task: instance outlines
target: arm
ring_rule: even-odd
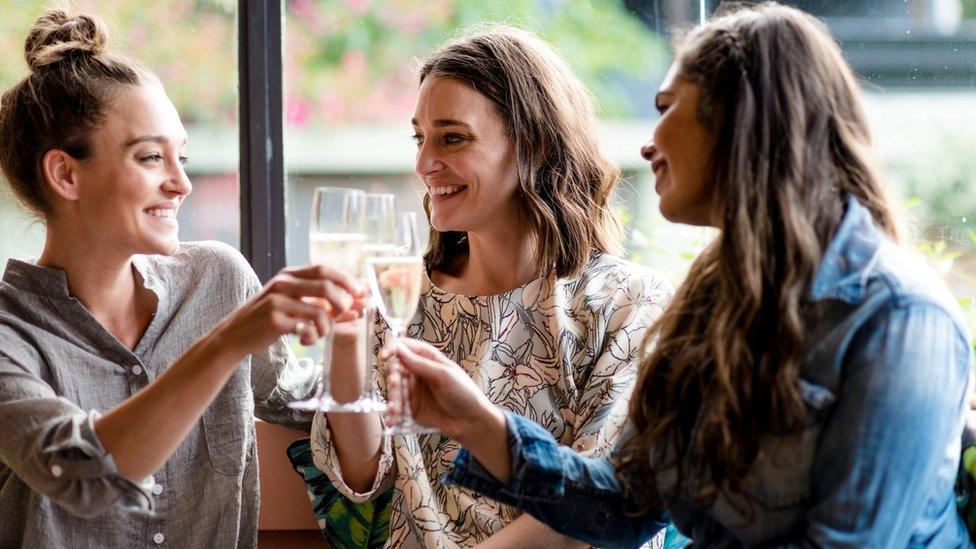
[[[798,547],[883,547],[906,546],[921,517],[935,505],[942,505],[951,520],[957,521],[952,488],[958,465],[947,457],[958,458],[970,365],[968,342],[946,311],[930,303],[916,303],[881,312],[851,343],[852,354],[845,360],[841,390],[832,416],[823,433],[812,471],[814,504],[810,510],[804,535],[789,546]]]
[[[287,269],[270,281],[262,291],[196,343],[162,375],[147,387],[94,422],[94,429],[105,450],[112,455],[121,475],[131,480],[144,479],[162,465],[192,428],[243,359],[250,354],[261,352],[302,320],[309,324],[302,339],[310,343],[327,325],[324,308],[304,302],[302,298],[311,297],[330,301],[334,313],[346,310],[353,302],[351,295],[358,294],[358,289],[346,278],[324,267]],[[152,444],[146,444],[146,429],[152,428]]]
[[[336,486],[353,501],[365,501],[381,493],[382,482],[392,466],[392,450],[389,444],[384,444],[383,425],[379,413],[328,413],[318,417],[313,430],[313,445],[316,464],[332,478]],[[331,375],[333,396],[338,402],[349,402],[359,397],[366,382],[367,369],[365,347],[366,322],[351,321],[336,325],[335,338],[332,351],[333,371],[336,375]],[[381,469],[381,459],[385,453],[387,457]]]
[[[638,512],[631,503],[618,476],[625,476],[627,472],[618,472],[606,458],[585,458],[555,441],[550,433],[530,420],[505,412],[493,405],[468,376],[431,346],[419,341],[401,339],[394,350],[409,374],[414,418],[420,423],[438,428],[463,445],[454,462],[455,469],[444,481],[471,489],[504,503],[519,508],[560,533],[600,546],[620,544],[638,545],[666,525],[666,517],[645,511]],[[394,371],[387,375],[391,389],[402,381],[400,374]],[[400,412],[392,400],[390,412],[394,417]]]

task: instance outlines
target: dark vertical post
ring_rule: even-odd
[[[285,265],[285,208],[282,109],[282,0],[240,0],[239,6],[240,155],[241,249],[262,282],[266,281]]]

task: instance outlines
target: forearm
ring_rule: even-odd
[[[341,469],[342,478],[350,489],[359,493],[367,492],[374,482],[382,453],[383,439],[382,424],[378,413],[365,414],[351,413],[327,413],[327,427],[330,431],[337,458]]]
[[[556,532],[530,515],[524,514],[493,535],[487,540],[476,547],[483,549],[523,548],[530,549],[582,548],[589,547],[586,543],[572,539]]]
[[[228,349],[212,334],[198,341],[157,380],[94,422],[95,431],[106,451],[111,454],[121,475],[136,482],[148,477],[164,463],[193,427],[233,373],[244,356]]]

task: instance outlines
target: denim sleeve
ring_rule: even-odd
[[[962,329],[941,306],[929,303],[916,303],[888,309],[874,319],[852,340],[848,357],[844,361],[841,387],[834,413],[825,427],[812,472],[814,501],[808,516],[805,534],[789,547],[906,547],[914,532],[939,532],[946,520],[958,522],[952,492],[960,450],[960,437],[967,398],[971,357],[968,342]],[[962,527],[950,524],[949,531]]]
[[[513,478],[507,485],[502,485],[463,448],[454,459],[454,470],[443,478],[445,482],[468,488],[528,513],[562,534],[602,547],[635,547],[648,540],[668,523],[665,516],[635,513],[616,471],[607,458],[584,458],[571,449],[558,444],[549,432],[527,419],[505,411],[508,428],[508,440],[511,451]]]

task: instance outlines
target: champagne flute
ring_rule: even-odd
[[[318,187],[313,197],[309,237],[310,263],[322,263],[360,279],[362,271],[362,248],[367,236],[363,231],[365,195],[363,190],[331,187]],[[315,394],[311,399],[292,403],[290,407],[305,410],[338,411],[350,405],[337,403],[331,393],[331,360],[334,334],[330,320],[328,331],[324,336],[324,355],[320,377]],[[328,303],[322,302],[327,308]]]
[[[376,193],[366,193],[365,198],[364,229],[368,239],[363,247],[363,257],[364,263],[373,257],[390,256],[396,254],[396,221],[395,198],[394,194]],[[375,368],[369,367],[368,357],[366,361],[367,367],[364,378],[364,387],[360,397],[357,401],[359,412],[367,413],[375,411],[385,411],[386,403],[374,390]],[[370,336],[373,331],[373,320],[376,309],[373,297],[363,311],[365,322],[365,341],[364,350],[367,358],[370,353]],[[368,265],[364,264],[363,269],[364,276],[368,269]]]
[[[378,299],[377,308],[389,324],[391,341],[396,339],[403,331],[407,323],[415,314],[420,297],[424,267],[419,245],[416,213],[401,213],[397,218],[396,250],[394,254],[369,258],[367,262],[371,287],[374,295]],[[391,398],[398,398],[401,412],[400,421],[386,429],[385,435],[398,435],[428,433],[437,430],[424,427],[413,421],[409,401],[409,395],[406,383],[401,383],[398,391],[390,390]],[[390,358],[391,367],[403,367]]]

